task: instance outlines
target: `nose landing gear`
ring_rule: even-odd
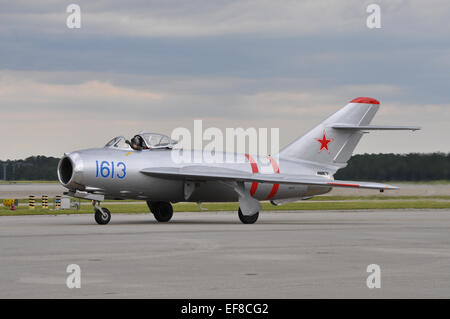
[[[94,214],[95,220],[98,224],[103,225],[104,225],[108,224],[111,219],[111,215],[110,211],[106,208],[103,208],[99,206],[100,202],[96,201],[93,201],[94,210]]]

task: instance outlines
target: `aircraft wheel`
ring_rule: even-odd
[[[109,210],[106,208],[102,208],[102,210],[101,210],[97,208],[95,210],[95,219],[97,223],[101,225],[105,225],[108,224],[111,218],[111,214]]]
[[[256,222],[259,216],[259,212],[258,212],[253,215],[249,216],[243,215],[243,214],[240,208],[239,207],[238,214],[239,218],[242,223],[247,224],[252,224]]]
[[[156,220],[159,222],[166,222],[170,221],[173,215],[173,209],[172,205],[168,202],[152,202],[148,201],[147,203]]]

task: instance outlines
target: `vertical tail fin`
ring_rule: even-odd
[[[379,107],[379,103],[376,99],[365,97],[360,97],[351,101],[345,106],[301,137],[291,143],[280,151],[279,156],[281,158],[293,160],[304,160],[331,165],[344,166],[351,156],[356,146],[363,134],[360,130],[341,130],[330,127],[336,124],[356,125],[361,126],[368,125],[373,118]]]

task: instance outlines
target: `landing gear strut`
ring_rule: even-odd
[[[173,210],[172,205],[168,202],[161,202],[163,201],[157,202],[147,201],[147,204],[149,208],[158,222],[166,222],[170,221],[173,215]]]
[[[95,212],[94,214],[95,220],[98,224],[103,225],[104,225],[108,224],[111,218],[111,214],[109,210],[107,208],[103,208],[99,206],[100,202],[96,201],[93,201],[94,211]]]
[[[244,215],[241,210],[241,208],[239,208],[238,213],[239,218],[242,223],[247,224],[252,224],[256,222],[259,216],[259,212],[258,212],[253,215],[247,216],[249,215]]]

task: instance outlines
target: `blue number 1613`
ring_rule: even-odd
[[[125,178],[126,174],[126,166],[124,162],[119,162],[115,164],[114,161],[108,162],[110,161],[103,161],[99,162],[97,159],[96,164],[96,177],[108,178],[108,177],[112,179],[115,177],[121,179]]]

